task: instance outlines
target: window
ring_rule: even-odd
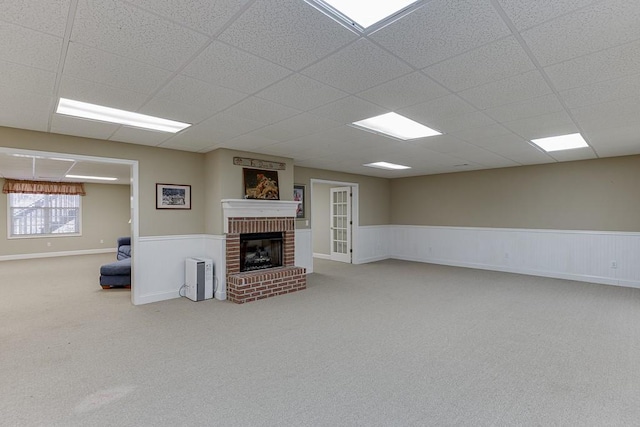
[[[8,196],[9,222],[9,237],[25,237],[71,235],[79,235],[81,230],[80,195],[52,194],[39,194],[11,193]]]

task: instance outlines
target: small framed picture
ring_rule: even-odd
[[[293,196],[293,200],[298,202],[296,213],[296,219],[303,219],[306,217],[305,212],[305,185],[294,184]]]
[[[191,185],[184,185],[166,184],[156,183],[156,209],[191,209]]]

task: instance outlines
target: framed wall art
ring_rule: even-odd
[[[249,199],[260,199],[279,200],[278,172],[273,170],[267,170],[243,168],[244,188],[244,198]]]
[[[305,186],[298,184],[294,184],[293,196],[293,200],[298,202],[296,213],[296,219],[303,219],[306,217],[305,212]]]
[[[156,209],[191,209],[191,185],[181,185],[156,183]]]

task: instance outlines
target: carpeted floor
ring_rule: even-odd
[[[307,290],[243,305],[211,300],[196,303],[183,298],[134,308],[128,291],[102,291],[98,285],[98,268],[113,257],[108,255],[0,262],[0,426],[385,426],[630,425],[640,424],[640,290],[391,260],[358,266],[316,260]]]

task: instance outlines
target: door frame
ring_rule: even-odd
[[[358,233],[359,227],[359,184],[354,182],[349,182],[333,180],[310,178],[310,201],[313,203],[314,184],[327,184],[338,187],[350,187],[352,192],[351,205],[352,228],[351,245],[352,251],[351,264],[358,264],[358,246],[357,242],[359,237]],[[311,228],[313,229],[315,223],[312,215],[311,220]],[[311,234],[311,248],[313,248],[313,231]],[[327,230],[328,233],[331,230]]]
[[[79,154],[17,148],[2,146],[0,152],[10,154],[36,155],[37,156],[52,157],[56,156],[76,160],[81,160],[104,163],[108,163],[126,165],[130,166],[130,213],[131,225],[130,225],[132,252],[131,291],[131,303],[136,306],[139,302],[139,289],[135,286],[137,279],[140,275],[139,262],[139,258],[134,248],[138,247],[139,241],[139,164],[137,160],[104,157]]]

